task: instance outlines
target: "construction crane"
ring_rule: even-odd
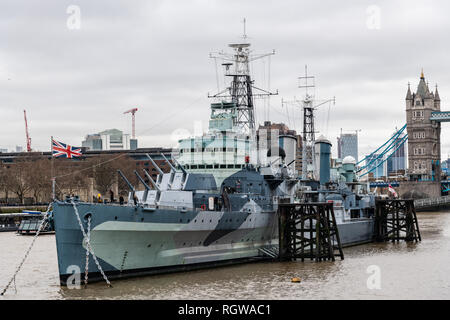
[[[124,111],[124,114],[131,113],[132,115],[132,138],[135,139],[135,114],[138,110],[138,108],[133,108],[129,110],[128,109],[125,113]]]
[[[29,136],[27,120],[26,114],[26,110],[24,110],[25,129],[26,134],[27,148],[27,152],[31,152],[31,137]]]

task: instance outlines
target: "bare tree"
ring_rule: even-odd
[[[117,181],[117,170],[120,169],[124,174],[129,179],[131,183],[136,183],[136,179],[133,172],[135,168],[135,162],[128,156],[119,156],[103,155],[89,160],[89,164],[88,165],[92,167],[91,173],[95,183],[96,189],[102,194],[107,194],[107,193]],[[128,186],[119,178],[119,190],[128,189]]]
[[[50,168],[51,164],[50,159],[37,158],[35,159],[31,159],[29,172],[26,177],[27,181],[29,185],[30,191],[33,196],[35,203],[42,201],[46,201],[50,200],[51,186]]]
[[[31,172],[32,168],[31,162],[18,160],[12,164],[8,170],[9,182],[9,188],[18,198],[20,203],[24,205],[24,199],[27,193],[31,190],[29,181],[27,177]]]
[[[57,198],[62,199],[64,195],[70,195],[75,194],[87,188],[88,180],[87,181],[88,172],[86,169],[87,164],[84,160],[68,159],[54,159],[54,173],[56,177],[56,190]]]
[[[0,164],[0,190],[4,193],[5,197],[5,203],[8,203],[8,200],[10,191],[11,179],[10,175],[8,171],[8,167],[6,165]]]

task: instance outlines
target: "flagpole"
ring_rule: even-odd
[[[56,182],[54,174],[54,169],[53,144],[53,136],[51,136],[51,146],[50,150],[51,156],[51,172],[52,190],[52,201],[56,200],[55,199],[55,186]]]

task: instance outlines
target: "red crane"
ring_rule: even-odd
[[[125,112],[124,113],[124,114],[129,113],[133,114],[132,115],[132,138],[135,139],[135,114],[138,109],[139,108],[133,108]]]
[[[25,129],[26,133],[27,148],[27,152],[31,152],[31,137],[29,136],[27,120],[26,114],[26,110],[24,110]]]

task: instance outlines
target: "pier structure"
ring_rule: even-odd
[[[418,222],[414,205],[414,200],[411,199],[407,200],[391,199],[393,200],[377,200],[376,203],[375,222],[374,235],[374,240],[378,242],[383,242],[387,241],[398,242],[401,240],[410,241],[421,241],[421,237]]]
[[[334,261],[336,257],[344,258],[338,230],[334,214],[332,203],[290,203],[288,204],[279,204],[278,212],[279,218],[279,259],[284,261],[288,260],[293,261],[299,259],[303,262],[306,258],[317,262],[329,260]]]

